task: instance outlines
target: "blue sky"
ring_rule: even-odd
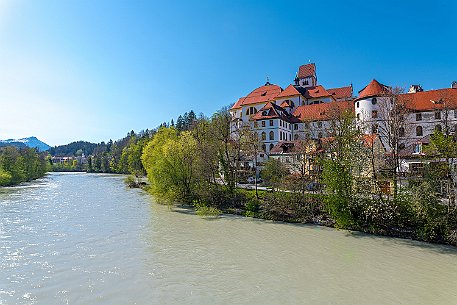
[[[419,83],[426,89],[448,87],[457,77],[457,1],[236,1],[179,1],[25,0],[0,0],[0,139],[35,136],[51,145],[59,145],[78,140],[97,142],[123,137],[128,131],[153,128],[191,109],[209,115],[265,83],[266,75],[274,83],[284,88],[291,83],[299,65],[311,62],[316,62],[319,83],[328,88],[353,84],[356,93],[374,78],[388,85],[405,87]]]

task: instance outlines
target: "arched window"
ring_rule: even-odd
[[[372,101],[372,105],[376,105],[377,104],[377,100],[374,96],[374,98],[372,98],[371,103]]]
[[[435,131],[438,132],[442,132],[442,126],[439,124],[435,126]]]
[[[262,149],[265,153],[266,151],[266,145],[264,144],[262,144]]]
[[[423,136],[423,131],[422,126],[417,126],[416,129],[416,136]]]
[[[269,135],[269,139],[272,140],[274,140],[274,132],[272,131],[270,131]]]
[[[264,132],[262,132],[261,137],[262,140],[266,140],[266,133]]]
[[[404,137],[405,133],[405,131],[404,127],[400,127],[399,130],[399,137]]]
[[[269,146],[269,151],[271,151],[274,146],[275,145],[271,144]]]

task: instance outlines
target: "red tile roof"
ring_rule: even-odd
[[[351,99],[353,94],[353,88],[351,84],[350,86],[344,87],[327,89],[327,92],[331,94],[335,99],[339,100],[344,99],[344,100]]]
[[[383,95],[388,93],[391,91],[389,87],[380,83],[374,79],[366,86],[366,87],[359,91],[359,95],[357,99],[360,99],[368,97]]]
[[[278,94],[282,92],[282,88],[276,85],[271,84],[265,85],[258,88],[254,90],[245,97],[238,100],[232,108],[233,109],[240,108],[245,105],[267,102],[275,99]]]
[[[293,85],[289,85],[286,89],[279,94],[278,94],[276,98],[279,98],[288,97],[300,95],[300,93]]]
[[[284,108],[284,109],[288,107],[291,108],[295,107],[294,106],[294,105],[293,101],[289,100],[287,100],[283,101],[280,105],[280,107]]]
[[[310,64],[303,65],[299,67],[298,76],[298,78],[304,78],[312,76],[315,76],[316,70],[315,64],[314,63],[310,63]]]
[[[347,109],[354,109],[354,104],[350,101],[345,101],[343,102],[334,102],[318,104],[300,106],[294,111],[293,115],[297,117],[301,121],[324,121],[329,120],[337,113]]]
[[[409,110],[414,111],[428,111],[444,109],[457,109],[457,89],[449,88],[433,90],[413,93],[401,94],[399,97],[399,101],[404,103]]]
[[[306,88],[306,91],[305,96],[307,99],[314,98],[325,97],[332,96],[323,86],[319,85],[318,86],[310,87]]]

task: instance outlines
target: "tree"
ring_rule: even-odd
[[[380,102],[380,106],[379,108],[381,121],[379,122],[378,129],[378,133],[381,140],[385,145],[388,151],[386,162],[387,171],[393,182],[393,196],[395,200],[397,198],[399,181],[399,173],[401,169],[400,145],[400,141],[403,135],[405,128],[405,118],[408,112],[407,107],[408,102],[407,97],[403,95],[400,100],[400,95],[404,92],[404,88],[396,87],[385,92],[384,97]]]
[[[354,113],[350,110],[335,109],[331,115],[330,128],[330,134],[332,139],[328,144],[327,150],[330,154],[323,162],[323,180],[326,187],[327,195],[325,199],[329,211],[339,227],[346,228],[351,226],[353,222],[353,216],[351,210],[352,205],[354,202],[354,193],[353,191],[355,174],[358,172],[359,166],[357,155],[361,144],[360,142],[361,134],[355,123]]]
[[[285,177],[290,173],[283,163],[278,160],[273,158],[269,158],[265,163],[262,172],[262,176],[266,183],[271,186],[273,191],[277,190],[283,182]]]

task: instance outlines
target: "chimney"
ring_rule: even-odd
[[[452,90],[453,89],[457,89],[457,81],[453,81],[451,85]]]

